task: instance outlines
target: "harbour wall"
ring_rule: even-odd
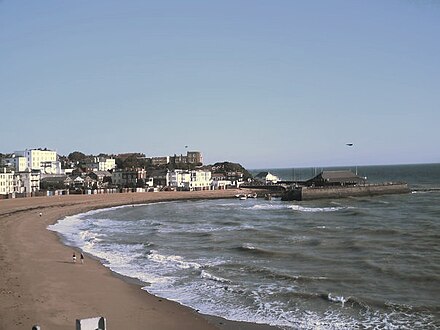
[[[297,201],[306,200],[323,199],[340,198],[362,196],[371,196],[389,194],[400,194],[411,192],[406,183],[385,183],[381,184],[372,184],[348,186],[322,187],[299,187],[288,191],[282,196],[282,200],[299,200]]]
[[[301,187],[301,200],[321,199],[330,198],[339,198],[359,196],[371,196],[389,194],[394,194],[409,193],[409,189],[407,183],[386,183],[382,184],[372,184],[351,186],[331,187]]]

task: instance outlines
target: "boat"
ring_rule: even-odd
[[[249,195],[243,194],[236,194],[235,197],[241,200],[246,200],[248,196]]]

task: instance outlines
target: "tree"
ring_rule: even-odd
[[[68,159],[73,162],[80,162],[84,161],[87,157],[84,153],[78,151],[74,151],[76,152],[73,152],[68,155]]]
[[[241,165],[237,163],[225,162],[221,162],[217,163],[213,164],[215,165],[210,166],[213,173],[220,173],[235,172],[239,172],[243,173],[243,177],[245,181],[253,176]]]

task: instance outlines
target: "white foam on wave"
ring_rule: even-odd
[[[223,283],[231,283],[231,281],[227,279],[217,276],[213,275],[205,270],[202,270],[200,276],[202,278],[218,282]]]
[[[339,207],[305,207],[295,204],[294,205],[290,205],[287,207],[295,211],[304,212],[313,212],[311,213],[318,212],[335,212],[348,209],[346,208],[348,207],[337,206]]]
[[[244,209],[257,210],[281,210],[286,208],[285,204],[278,204],[268,203],[264,203],[262,204],[258,204],[247,207]]]
[[[146,264],[140,261],[144,258],[145,248],[143,244],[112,244],[110,245],[105,245],[97,247],[84,246],[84,251],[93,255],[102,260],[102,263],[113,271],[119,274],[140,280],[140,281],[152,284],[158,284],[172,281],[172,279],[168,277],[150,272]]]
[[[344,306],[344,305],[347,301],[349,299],[347,299],[342,296],[335,296],[330,293],[329,292],[327,299],[328,297],[328,300],[332,302],[341,303],[342,305],[343,308]]]
[[[172,266],[177,267],[181,269],[199,269],[203,267],[199,263],[186,261],[180,256],[176,255],[163,255],[159,253],[155,250],[151,250],[149,254],[148,255],[148,259],[154,262],[163,264],[167,264],[168,266]]]

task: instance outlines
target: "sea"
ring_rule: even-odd
[[[205,314],[219,316],[227,319],[272,325],[281,329],[440,329],[440,164],[413,165],[363,166],[337,169],[349,169],[372,182],[402,181],[408,183],[412,193],[407,194],[286,202],[279,199],[266,200],[259,198],[163,202],[98,210],[64,218],[48,228],[59,233],[65,244],[78,248],[95,257],[114,272],[139,280],[144,284],[143,289],[154,295],[178,302]],[[268,171],[284,180],[307,180],[323,169],[303,168],[299,169],[262,169],[251,172]]]

